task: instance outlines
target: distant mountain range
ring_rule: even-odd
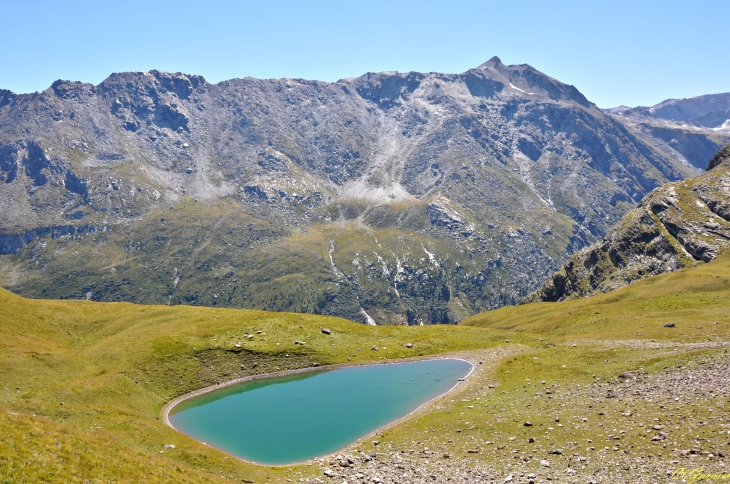
[[[669,99],[654,106],[630,108],[624,106],[606,110],[625,125],[633,134],[680,162],[704,169],[707,162],[724,143],[730,132],[730,93],[723,93],[680,99]]]
[[[458,321],[477,312],[516,302],[539,287],[572,253],[600,239],[650,191],[666,183],[697,175],[720,146],[730,141],[730,130],[619,110],[601,111],[577,90],[525,65],[503,65],[497,57],[462,74],[382,72],[330,83],[297,79],[235,79],[212,85],[199,76],[152,71],[113,74],[97,86],[60,80],[41,93],[22,95],[0,90],[0,284],[25,296],[241,307],[329,314],[372,324],[414,324]]]
[[[628,118],[639,119],[645,119],[649,118],[674,121],[683,126],[691,126],[705,128],[730,128],[730,93],[722,93],[679,99],[669,99],[650,107],[640,107],[630,108],[623,106],[607,110],[612,113]]]

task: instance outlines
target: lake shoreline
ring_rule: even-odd
[[[177,397],[166,404],[161,411],[164,424],[176,431],[195,440],[200,441],[174,427],[169,418],[172,409],[183,402],[196,397],[238,384],[293,375],[355,367],[383,365],[394,365],[420,361],[459,360],[468,363],[471,367],[468,373],[457,381],[451,388],[423,403],[415,409],[399,418],[379,427],[333,452],[320,456],[301,461],[278,465],[262,464],[235,456],[223,450],[217,449],[236,459],[248,463],[270,467],[284,467],[308,464],[335,454],[402,422],[412,417],[439,399],[444,397],[460,387],[475,371],[481,362],[476,361],[468,355],[456,353],[450,353],[443,355],[425,355],[386,361],[354,363],[344,363],[301,368],[235,378],[231,380],[199,389]],[[204,446],[209,444],[202,442]]]

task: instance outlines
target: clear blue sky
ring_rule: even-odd
[[[600,107],[651,105],[664,99],[730,91],[730,1],[590,1],[427,1],[237,1],[195,0],[159,1],[149,0],[75,1],[20,0],[0,2],[0,87],[21,93],[45,90],[56,78],[98,83],[112,72],[155,69],[203,75],[210,83],[238,77],[294,77],[329,81],[384,70],[460,73],[497,55],[507,64],[527,63],[557,79],[575,86]]]

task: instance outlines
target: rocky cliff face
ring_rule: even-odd
[[[543,287],[526,298],[524,302],[539,301],[557,301],[610,291],[646,277],[676,270],[699,261],[710,262],[722,251],[730,247],[730,144],[718,152],[709,164],[707,172],[695,178],[668,184],[653,191],[612,229],[601,242],[574,254],[560,271],[556,272]]]
[[[199,76],[152,71],[114,74],[97,86],[59,80],[44,92],[26,95],[0,91],[0,283],[26,296],[213,305],[327,313],[365,322],[409,324],[457,321],[472,313],[516,302],[537,287],[570,253],[600,238],[637,201],[657,186],[693,175],[697,170],[636,136],[623,123],[592,105],[580,92],[525,65],[506,66],[496,58],[462,74],[376,72],[332,83],[292,79],[236,79],[212,85]]]

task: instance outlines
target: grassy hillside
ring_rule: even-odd
[[[0,424],[4,437],[0,443],[0,473],[7,482],[97,480],[104,482],[120,479],[199,482],[207,481],[214,474],[240,479],[275,475],[279,472],[237,462],[164,426],[159,419],[162,406],[176,395],[251,372],[260,373],[323,364],[390,359],[464,349],[494,346],[501,338],[493,331],[449,326],[403,327],[370,327],[340,319],[307,315],[178,306],[173,307],[75,301],[27,300],[2,290],[0,296]],[[166,443],[178,444],[178,452],[160,453]],[[331,337],[320,333],[321,325],[332,329]],[[414,344],[412,349],[405,348],[406,341]],[[304,346],[294,344],[294,340],[306,342]],[[249,342],[245,334],[256,335]]]
[[[610,294],[565,303],[544,303],[505,308],[473,317],[460,326],[373,327],[321,316],[179,306],[143,306],[124,303],[30,300],[0,290],[0,482],[209,482],[213,480],[245,482],[296,482],[316,477],[338,484],[357,472],[389,482],[433,482],[449,478],[458,483],[501,478],[532,474],[558,482],[619,482],[652,482],[670,468],[700,463],[710,469],[728,441],[726,403],[730,395],[727,377],[727,346],[730,322],[730,259],[727,254],[713,262],[636,283]],[[377,447],[368,439],[345,450],[352,456],[376,455],[375,461],[353,456],[354,468],[340,466],[328,459],[304,465],[272,468],[240,462],[168,428],[160,420],[161,409],[171,398],[198,388],[248,374],[335,363],[362,362],[453,352],[483,363],[463,387],[413,418],[379,433]],[[618,381],[617,374],[630,370],[638,375],[629,381]],[[323,477],[323,467],[334,469],[337,479]],[[331,337],[320,333],[320,326],[332,329]],[[681,450],[697,451],[682,457]]]
[[[730,329],[730,252],[726,252],[710,264],[697,263],[695,267],[646,279],[609,293],[582,299],[556,303],[534,303],[504,308],[497,311],[480,313],[463,321],[461,325],[504,330],[564,340],[585,339],[653,339],[665,341],[713,341],[725,338]],[[665,328],[665,323],[675,322],[676,328]]]

